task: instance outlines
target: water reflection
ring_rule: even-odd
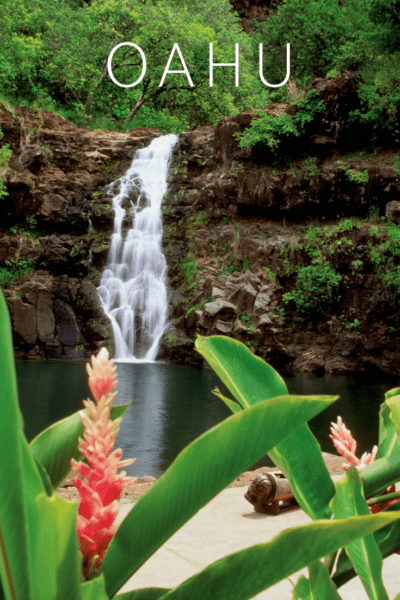
[[[117,403],[132,401],[122,422],[117,444],[124,450],[124,458],[136,457],[136,462],[127,469],[128,474],[160,476],[185,446],[231,414],[224,404],[212,394],[212,389],[217,385],[225,395],[229,394],[212,370],[157,363],[142,364],[118,363],[119,381]],[[360,453],[371,449],[378,438],[378,411],[386,390],[399,385],[398,378],[357,376],[353,377],[325,375],[324,377],[301,373],[284,377],[291,394],[333,394],[342,396],[339,400],[310,422],[310,427],[322,445],[322,450],[332,452],[333,447],[329,438],[329,424],[340,414],[359,442],[358,449]],[[37,362],[17,361],[17,375],[21,406],[25,421],[25,432],[29,440],[49,424],[82,408],[82,399],[90,396],[84,362]],[[256,466],[266,465],[266,459],[262,459]]]

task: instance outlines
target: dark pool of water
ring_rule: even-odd
[[[124,457],[136,457],[136,462],[127,469],[128,474],[137,476],[146,475],[160,476],[168,467],[183,448],[201,434],[232,414],[222,402],[210,392],[216,386],[229,395],[216,375],[211,370],[158,363],[147,364],[118,363],[119,392],[115,404],[132,401],[122,422],[117,444],[124,452]],[[310,422],[310,427],[322,446],[322,450],[329,452],[334,450],[329,437],[330,422],[340,414],[357,439],[359,452],[369,451],[378,440],[378,411],[386,390],[399,385],[399,378],[356,376],[351,377],[327,375],[321,376],[300,373],[284,377],[290,393],[303,394],[329,394],[340,395],[340,399]],[[84,362],[37,362],[17,361],[17,376],[21,408],[24,416],[26,437],[30,440],[48,425],[80,409],[82,400],[90,396]],[[263,459],[256,466],[266,465],[267,461]]]

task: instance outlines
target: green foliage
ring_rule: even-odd
[[[264,43],[266,56],[268,56],[264,71],[267,79],[268,74],[272,78],[278,68],[282,70],[282,52],[286,43],[290,43],[292,55],[296,58],[292,67],[292,77],[306,85],[316,77],[326,77],[328,73],[340,72],[341,68],[356,69],[360,62],[360,56],[365,50],[364,46],[360,47],[360,40],[364,32],[373,27],[367,16],[365,0],[350,0],[344,4],[340,4],[335,0],[326,0],[322,2],[315,0],[287,0],[280,5],[277,13],[269,15],[268,21],[259,27],[259,35],[257,41]],[[352,63],[345,61],[353,50]]]
[[[347,179],[352,182],[359,184],[366,185],[369,181],[369,174],[367,169],[363,170],[362,172],[357,170],[353,169],[346,164],[339,160],[336,164],[337,164],[339,170],[343,171]]]
[[[267,275],[270,281],[274,281],[276,280],[277,274],[272,271],[271,270],[269,267],[263,266],[263,269]]]
[[[290,139],[293,137],[299,136],[299,132],[293,119],[288,114],[284,113],[278,117],[273,116],[266,113],[259,113],[258,119],[251,121],[251,126],[242,133],[236,134],[239,140],[239,147],[250,146],[254,146],[258,143],[268,147],[272,152],[275,152],[283,139]]]
[[[314,258],[309,266],[302,265],[297,268],[296,287],[290,292],[283,294],[283,300],[287,303],[293,301],[297,309],[302,313],[308,316],[325,310],[326,305],[336,299],[335,289],[341,280],[341,276],[328,261],[318,258]]]
[[[247,327],[247,333],[250,335],[252,335],[255,327],[255,325],[245,313],[243,313],[240,318],[241,322]]]
[[[8,144],[3,144],[0,149],[0,175],[7,168],[7,164],[9,159],[11,158],[12,152]],[[8,195],[5,189],[3,181],[0,176],[0,199],[5,197]],[[3,133],[0,128],[0,141],[3,137]]]
[[[221,276],[228,273],[232,273],[236,271],[238,271],[238,267],[236,266],[232,260],[230,260],[226,266],[221,270],[220,276]]]
[[[314,176],[318,174],[318,169],[316,165],[317,160],[316,157],[310,157],[304,161],[302,165],[302,171],[303,169],[306,173],[306,179],[310,179]]]
[[[29,260],[27,261],[23,260],[11,260],[9,261],[5,261],[5,267],[0,267],[0,287],[4,288],[10,283],[18,283],[22,278],[26,274],[30,274],[34,272],[35,268],[35,260]]]
[[[396,225],[392,223],[384,225],[380,230],[376,225],[370,228],[369,233],[380,240],[374,244],[372,240],[368,243],[369,255],[371,262],[375,269],[376,275],[382,284],[382,292],[375,297],[375,301],[380,301],[383,296],[392,295],[396,298],[400,298],[400,228]]]
[[[122,130],[143,126],[157,127],[166,132],[179,132],[198,125],[213,124],[223,116],[266,104],[268,93],[253,70],[255,43],[242,30],[236,16],[231,12],[229,4],[214,0],[203,2],[183,0],[166,0],[162,3],[152,1],[127,3],[116,0],[99,0],[76,2],[65,0],[59,3],[56,11],[41,0],[16,0],[3,22],[0,34],[2,72],[0,76],[0,88],[8,98],[21,100],[26,103],[62,113],[64,117],[92,128],[112,128]],[[144,78],[136,87],[123,89],[112,82],[106,69],[108,55],[117,44],[133,41],[144,51],[147,62],[147,70]],[[141,75],[142,63],[138,52],[129,47],[122,47],[115,53],[112,66],[115,79],[124,84],[133,83]],[[240,87],[234,87],[234,68],[214,68],[214,88],[209,87],[209,42],[214,43],[214,63],[233,62],[235,42],[240,43]],[[178,43],[193,83],[193,88],[183,73],[168,73],[161,88],[160,83],[172,49]],[[168,70],[182,71],[182,65],[176,52]]]
[[[295,138],[305,134],[308,125],[320,114],[326,111],[325,106],[317,90],[310,90],[304,99],[297,103],[297,110],[292,118],[286,112],[278,116],[273,116],[265,112],[259,112],[258,118],[253,120],[248,128],[242,133],[235,134],[239,142],[239,147],[250,146],[255,146],[267,148],[274,157],[276,164],[285,159],[285,156],[289,149],[289,145]],[[315,158],[310,160],[315,163]]]
[[[368,122],[374,127],[376,133],[371,142],[371,146],[378,144],[383,132],[393,138],[397,135],[395,122],[400,99],[400,75],[397,67],[400,53],[398,7],[398,0],[348,0],[342,3],[335,0],[284,0],[274,14],[270,14],[268,20],[257,28],[256,41],[264,43],[264,75],[268,81],[277,80],[285,70],[285,45],[290,42],[292,56],[296,57],[291,66],[291,75],[301,89],[306,89],[315,77],[335,77],[347,70],[359,72],[359,94],[362,107],[353,113],[353,118]],[[278,102],[284,100],[283,91],[276,93]]]
[[[198,214],[195,221],[195,225],[201,227],[205,227],[207,226],[209,221],[205,218],[205,212],[204,210],[200,210]]]
[[[352,329],[356,330],[360,327],[361,323],[360,322],[356,317],[353,322],[349,322],[347,325],[347,327],[350,331]]]
[[[189,290],[190,290],[197,286],[196,277],[199,271],[199,267],[197,261],[190,261],[182,263],[181,268],[183,274],[185,278]]]
[[[208,302],[211,302],[215,300],[214,296],[207,296],[209,297],[203,299],[200,303],[194,305],[188,309],[185,315],[185,319],[189,317],[191,313],[197,310],[201,310]]]

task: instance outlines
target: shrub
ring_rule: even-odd
[[[335,298],[334,290],[338,285],[341,280],[341,276],[328,261],[325,261],[320,258],[314,258],[309,266],[300,265],[297,270],[296,285],[295,289],[283,295],[283,300],[287,303],[293,301],[299,311],[308,316],[314,313],[323,311],[328,303],[332,302]]]
[[[286,113],[276,117],[268,114],[264,112],[260,112],[258,118],[252,121],[249,127],[242,133],[235,134],[239,142],[239,147],[250,146],[254,146],[263,147],[269,150],[277,164],[281,161],[287,161],[287,154],[289,150],[289,145],[293,139],[302,135],[306,132],[307,125],[314,121],[315,117],[319,114],[325,112],[326,108],[317,90],[311,90],[304,99],[299,102],[297,111],[292,118]],[[283,150],[280,145],[284,145]]]
[[[30,274],[34,272],[35,268],[35,260],[29,260],[28,261],[22,260],[18,261],[16,260],[5,261],[5,267],[0,267],[0,287],[4,289],[9,283],[18,283],[22,278],[26,274]]]

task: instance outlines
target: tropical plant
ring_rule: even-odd
[[[120,526],[110,544],[100,568],[91,580],[82,581],[81,556],[78,548],[76,503],[62,500],[55,491],[69,473],[71,459],[80,460],[82,456],[78,439],[83,432],[83,425],[77,413],[49,427],[28,444],[23,432],[23,420],[18,404],[10,322],[4,298],[0,293],[0,435],[8,458],[0,463],[0,560],[1,596],[8,600],[106,600],[113,597],[134,572],[179,528],[222,489],[268,451],[292,466],[304,454],[298,440],[310,441],[311,435],[305,423],[337,398],[330,396],[289,396],[282,380],[274,370],[259,359],[257,363],[249,363],[248,350],[242,345],[234,347],[224,345],[223,350],[230,352],[235,370],[233,386],[231,375],[229,384],[248,408],[234,415],[201,436],[184,450],[159,480],[135,505]],[[211,565],[175,589],[147,588],[120,595],[125,600],[203,598],[212,596],[217,599],[232,597],[249,598],[307,565],[384,527],[393,529],[400,518],[400,512],[358,516],[355,509],[351,518],[319,521],[285,531],[272,541],[231,555]],[[311,449],[309,473],[313,476],[314,468],[323,479],[302,504],[315,516],[329,516],[329,508],[324,503],[334,494],[334,486],[319,456],[316,441]],[[304,471],[297,476],[296,493],[312,487]],[[221,337],[200,343],[202,352],[209,342],[211,349],[221,345]],[[258,385],[247,390],[248,383],[240,379],[250,366],[251,382]],[[125,405],[115,407],[111,413],[112,420],[120,416],[127,410]],[[293,458],[287,455],[287,443],[297,445]],[[247,563],[252,569],[242,569]]]
[[[326,522],[337,523],[343,519],[349,523],[370,513],[366,499],[370,500],[369,504],[389,499],[389,495],[378,496],[400,479],[400,387],[386,393],[380,412],[379,448],[373,450],[374,462],[371,457],[363,461],[369,464],[359,474],[354,466],[349,467],[345,478],[334,486],[323,460],[319,445],[306,424],[297,429],[274,447],[268,454],[289,480],[298,503],[314,521],[311,527],[317,523],[317,519],[334,519]],[[336,589],[358,574],[370,599],[388,599],[382,580],[382,559],[400,549],[400,523],[391,523],[374,535],[366,534],[343,547],[339,553],[326,551],[324,563],[308,559],[309,579],[300,576],[293,595],[294,600],[307,598],[340,598]],[[196,348],[206,359],[236,400],[225,397],[217,388],[214,392],[235,414],[243,414],[257,406],[266,397],[275,397],[271,403],[287,392],[286,385],[276,372],[259,358],[252,355],[243,344],[222,336],[206,338],[197,338]],[[392,514],[400,508],[400,502],[396,502],[378,514]],[[302,545],[301,552],[308,555],[308,545]],[[350,452],[355,453],[355,446],[350,443]],[[342,441],[346,439],[346,432],[342,431]],[[361,462],[353,456],[353,464]]]

